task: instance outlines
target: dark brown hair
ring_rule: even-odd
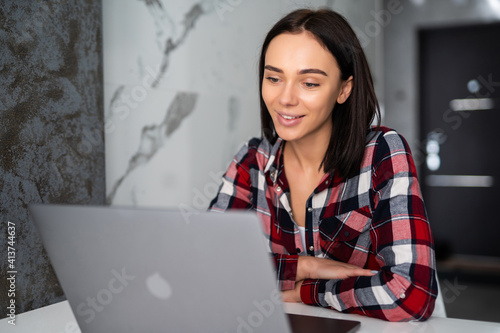
[[[271,143],[275,143],[278,136],[270,115],[262,97],[262,86],[266,53],[271,40],[282,33],[289,33],[296,34],[306,31],[312,34],[334,57],[339,65],[342,80],[346,80],[353,75],[353,86],[349,98],[342,104],[335,104],[332,114],[333,128],[328,148],[321,165],[325,172],[333,173],[334,169],[342,178],[349,178],[358,173],[360,169],[364,153],[368,131],[376,116],[379,125],[380,121],[380,112],[378,102],[374,91],[372,78],[366,58],[356,35],[344,17],[332,10],[322,9],[315,11],[307,9],[299,9],[288,14],[275,24],[266,36],[262,48],[259,65],[261,122],[262,135],[266,137]]]

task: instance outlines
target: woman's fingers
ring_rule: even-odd
[[[328,259],[312,257],[300,257],[299,260],[297,276],[297,281],[309,278],[312,279],[344,279],[357,276],[372,276],[378,273],[367,269],[363,269],[354,265]]]
[[[345,279],[350,277],[363,276],[371,276],[376,275],[369,270],[363,269],[358,267],[354,268],[352,267],[348,267],[321,263],[318,268],[316,274],[312,274],[312,279]]]
[[[338,271],[335,267],[335,265],[330,265],[326,264],[320,274],[324,274],[324,277],[319,277],[327,279],[331,276],[337,276],[336,279],[344,279],[349,277],[362,276],[372,276],[376,274],[370,270],[357,267],[347,267],[343,270]],[[325,259],[326,262],[331,260]]]

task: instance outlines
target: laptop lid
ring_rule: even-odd
[[[266,242],[262,234],[258,217],[249,212],[209,213],[188,213],[170,210],[135,208],[55,205],[31,205],[30,210],[61,285],[83,333],[98,332],[283,332],[291,332],[289,321],[283,311]],[[301,325],[308,331],[322,319],[332,322],[337,320],[309,317],[305,321],[292,315],[293,332],[298,333]],[[355,327],[360,323],[352,322],[350,326]],[[348,328],[338,332],[348,332]]]
[[[265,248],[257,217],[248,213],[217,214],[213,213],[187,214],[175,211],[131,208],[47,205],[33,205],[30,209],[46,250],[82,332],[250,332],[290,332],[280,301],[280,295],[273,280],[271,261]]]

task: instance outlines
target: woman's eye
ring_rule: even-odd
[[[317,87],[320,85],[316,83],[305,82],[304,85],[308,88],[312,88]]]
[[[278,83],[279,81],[279,79],[274,77],[267,77],[266,79],[272,83]]]

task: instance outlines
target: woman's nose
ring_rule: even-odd
[[[281,91],[279,98],[279,103],[284,106],[291,106],[296,105],[298,100],[294,85],[290,84],[285,84],[287,85],[284,85]]]

